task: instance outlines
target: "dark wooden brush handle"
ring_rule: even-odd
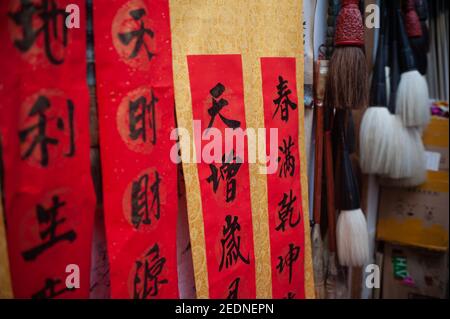
[[[326,190],[327,202],[328,228],[328,236],[329,246],[330,252],[336,252],[336,234],[335,201],[334,182],[333,163],[332,144],[332,140],[331,131],[326,131],[324,139],[325,148],[324,146],[325,152],[324,158],[325,164]]]
[[[317,105],[316,103],[315,108],[316,125],[315,134],[315,158],[314,181],[314,198],[313,209],[314,221],[316,224],[320,224],[321,206],[322,175],[323,165],[323,125],[324,121],[323,116],[323,107],[321,104]]]

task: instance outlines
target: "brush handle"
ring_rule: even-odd
[[[385,54],[386,46],[386,22],[382,20],[378,40],[378,47],[377,49],[375,65],[373,70],[371,87],[370,90],[370,106],[387,106],[386,83],[386,75],[385,71],[386,61],[386,52]],[[385,7],[382,2],[381,10],[382,10],[381,14],[385,19]]]
[[[321,206],[322,175],[323,163],[323,106],[316,105],[315,110],[316,124],[315,149],[314,188],[314,198],[313,209],[314,221],[316,224],[320,224]]]
[[[326,82],[328,71],[328,60],[319,60],[315,65],[315,75],[316,75],[314,83],[315,85],[314,89],[315,97],[315,117],[316,121],[315,136],[315,159],[314,186],[313,209],[313,216],[316,224],[320,224],[321,206],[322,179],[323,161],[323,143],[324,125],[323,104]]]
[[[336,252],[336,232],[335,203],[334,180],[333,163],[332,144],[332,140],[331,131],[326,131],[324,139],[325,143],[325,165],[326,187],[327,202],[328,228],[328,235],[329,246],[330,252]]]
[[[429,13],[428,12],[428,7],[427,0],[415,0],[415,7],[420,20],[422,21],[426,21],[428,18]]]
[[[338,0],[328,0],[328,13],[327,22],[326,43],[325,41],[326,47],[326,59],[329,60],[333,54],[334,48],[335,25],[338,13],[339,13],[340,7],[340,1]]]
[[[339,166],[341,171],[340,181],[343,185],[340,185],[342,194],[342,198],[339,203],[340,203],[339,210],[354,210],[360,208],[360,202],[359,191],[355,175],[354,174],[348,148],[346,132],[345,128],[346,126],[346,120],[348,120],[348,112],[342,111],[340,118],[338,122],[339,127],[338,128],[341,161]]]
[[[408,36],[405,28],[404,21],[401,11],[398,7],[396,10],[397,23],[400,48],[401,63],[402,69],[402,73],[417,69],[415,61],[413,52],[410,45]]]

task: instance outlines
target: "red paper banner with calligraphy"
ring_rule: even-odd
[[[249,172],[247,151],[243,145],[234,145],[228,140],[222,139],[226,134],[244,132],[246,128],[244,105],[242,60],[240,55],[200,55],[187,57],[192,101],[193,119],[202,125],[195,130],[197,159],[202,159],[198,165],[198,173],[201,192],[209,282],[209,298],[255,298],[255,271],[252,218],[250,196]],[[215,149],[207,142],[211,139],[221,142]],[[206,157],[213,154],[211,161]]]
[[[170,134],[175,125],[170,27],[168,1],[132,0],[94,1],[94,24],[100,143],[106,230],[110,262],[111,296],[115,298],[178,298],[176,235],[178,202],[177,197],[177,167],[170,159],[170,151],[175,142],[170,140]]]
[[[79,29],[68,29],[66,22],[66,8],[70,3],[84,9],[84,0],[47,0],[17,1],[2,1],[0,5],[0,39],[2,46],[0,53],[0,124],[3,148],[5,213],[9,254],[14,295],[19,298],[88,298],[92,231],[95,200],[90,173],[89,150],[89,109],[86,79],[86,26],[82,22]],[[79,275],[79,289],[68,289],[77,286],[76,279],[67,277],[71,274]],[[85,21],[85,10],[80,10],[80,20]]]
[[[298,103],[296,76],[296,58],[261,58],[262,84],[264,110],[265,128],[278,128],[278,171],[274,174],[267,174],[269,226],[272,268],[272,288],[273,298],[304,298],[304,252],[305,248],[301,186],[300,181],[300,155],[298,143],[299,126]],[[269,134],[267,134],[266,143],[269,144]]]

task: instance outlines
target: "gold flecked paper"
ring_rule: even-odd
[[[264,119],[260,61],[260,57],[297,57],[297,88],[299,104],[303,101],[303,61],[302,0],[283,1],[273,0],[171,0],[170,4],[174,81],[177,120],[179,126],[187,129],[193,137],[193,118],[187,62],[187,55],[204,54],[241,54],[243,63],[244,95],[246,118],[246,128],[264,128]],[[256,298],[272,298],[272,293],[270,248],[268,214],[267,185],[266,175],[259,173],[259,164],[249,164],[250,174],[252,218],[254,235],[254,243],[256,278]],[[208,298],[208,277],[201,201],[197,167],[196,163],[183,163],[186,184],[190,234],[197,294],[197,298]],[[313,282],[309,230],[307,177],[304,132],[304,109],[299,107],[301,175],[305,237],[305,294],[307,298],[314,298],[314,286]]]
[[[10,275],[9,266],[5,228],[3,207],[1,201],[1,187],[0,189],[0,299],[8,299],[13,297]]]

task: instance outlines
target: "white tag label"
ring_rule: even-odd
[[[426,162],[426,166],[427,170],[434,171],[438,171],[440,162],[441,154],[437,152],[433,152],[427,151],[425,153]]]

